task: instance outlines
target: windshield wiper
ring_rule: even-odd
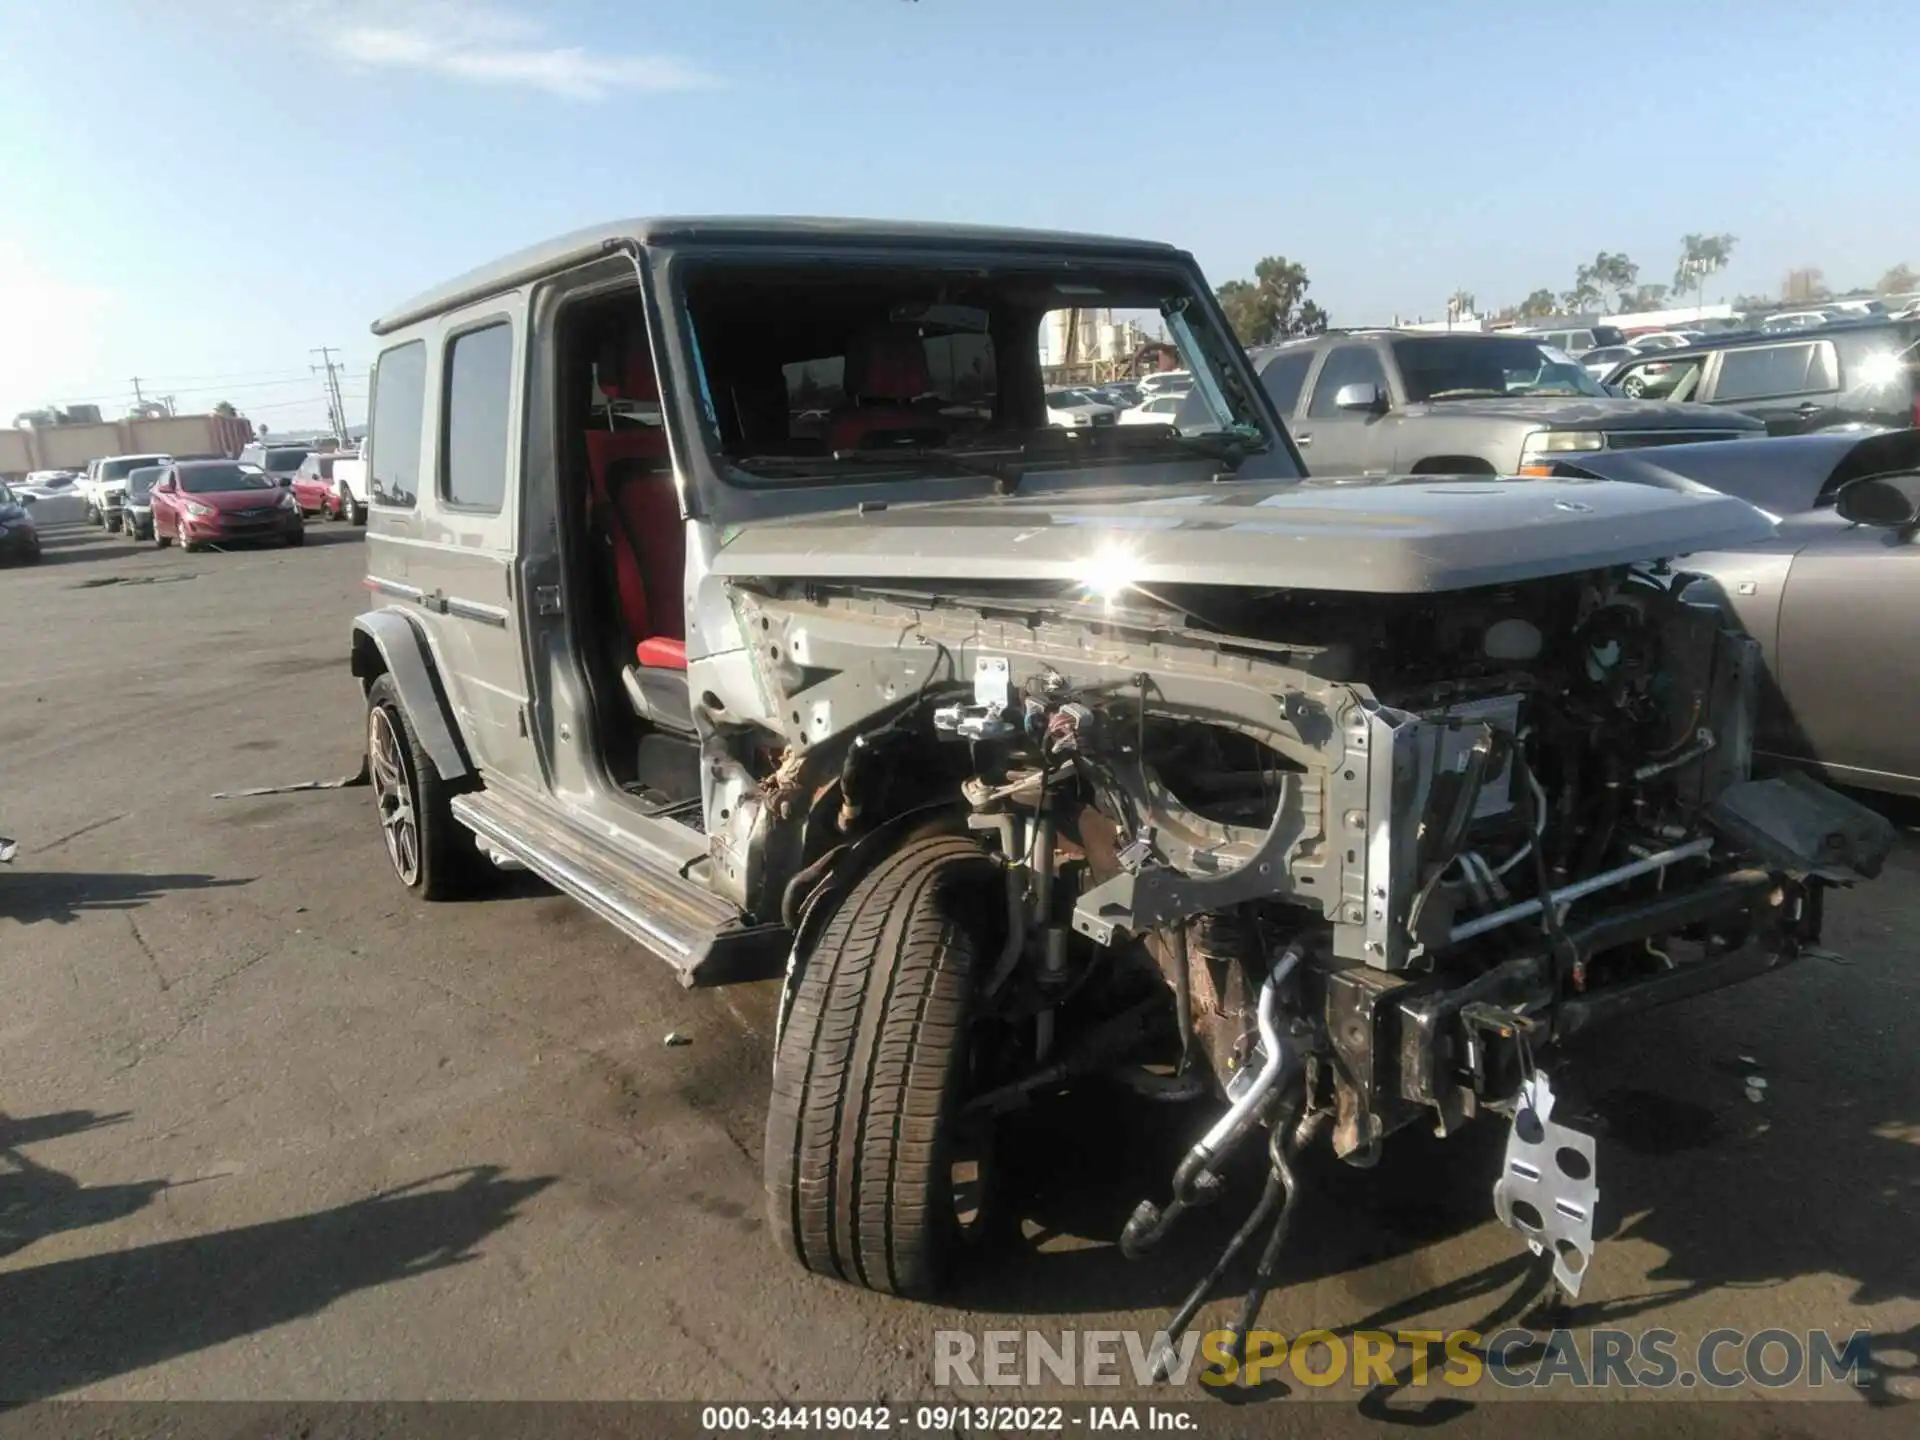
[[[1497,389],[1474,387],[1463,387],[1433,392],[1426,397],[1428,401],[1433,401],[1457,398],[1508,398],[1510,392],[1503,389]]]

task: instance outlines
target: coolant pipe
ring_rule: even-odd
[[[1289,946],[1261,987],[1257,1010],[1257,1027],[1266,1061],[1242,1094],[1185,1157],[1175,1175],[1173,1188],[1175,1199],[1190,1197],[1191,1188],[1202,1172],[1211,1170],[1213,1163],[1237,1142],[1274,1088],[1282,1081],[1292,1058],[1277,1026],[1278,991],[1302,958],[1298,946]]]
[[[1715,748],[1716,739],[1712,730],[1703,727],[1698,730],[1692,743],[1685,749],[1667,758],[1646,763],[1634,770],[1632,778],[1636,781],[1645,781],[1665,772],[1682,767],[1703,756]]]
[[[1556,906],[1566,905],[1598,891],[1710,852],[1715,843],[1712,837],[1701,838],[1552,890],[1546,899]],[[1459,943],[1540,913],[1543,901],[1535,897],[1453,927],[1448,943]]]
[[[1217,1197],[1220,1184],[1210,1168],[1243,1137],[1290,1068],[1291,1057],[1277,1026],[1278,989],[1302,958],[1298,948],[1290,945],[1263,985],[1258,999],[1257,1024],[1266,1059],[1245,1091],[1182,1160],[1173,1177],[1171,1201],[1163,1208],[1150,1199],[1142,1199],[1123,1228],[1119,1248],[1128,1259],[1135,1259],[1157,1244],[1184,1212]],[[1250,1225],[1236,1241],[1236,1248],[1252,1230]]]

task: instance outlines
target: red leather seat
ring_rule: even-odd
[[[923,341],[910,329],[888,329],[868,332],[849,345],[843,376],[843,389],[849,404],[829,419],[827,439],[833,449],[856,448],[868,435],[907,430],[945,430],[938,413],[915,409],[912,402],[934,390]]]
[[[643,423],[620,429],[591,431],[586,435],[595,525],[611,552],[622,611],[640,665],[685,669],[684,605],[685,528],[673,482],[667,437],[663,429]],[[630,338],[617,365],[597,366],[596,383],[608,397],[643,401],[658,400],[658,389],[644,335]]]

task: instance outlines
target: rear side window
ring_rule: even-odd
[[[413,341],[382,352],[375,367],[368,439],[368,491],[371,504],[407,508],[417,503],[426,377],[426,348],[423,341]]]
[[[1714,399],[1721,402],[1797,394],[1832,388],[1830,363],[1824,363],[1825,344],[1810,342],[1725,352],[1715,386]]]
[[[496,513],[502,508],[507,481],[509,412],[512,390],[513,334],[510,324],[503,322],[459,334],[449,343],[441,455],[441,496],[453,505]]]
[[[1313,353],[1309,349],[1275,356],[1261,373],[1261,380],[1281,416],[1292,415],[1312,363]]]

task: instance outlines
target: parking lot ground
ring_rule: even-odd
[[[966,1266],[950,1304],[907,1304],[810,1278],[780,1256],[763,1223],[759,1163],[774,987],[685,993],[664,967],[573,904],[518,876],[501,898],[456,905],[416,905],[389,875],[363,788],[216,800],[214,792],[335,777],[358,766],[361,698],[346,669],[347,620],[362,606],[360,530],[315,523],[304,549],[184,555],[77,528],[50,531],[40,566],[0,572],[0,828],[21,846],[0,887],[0,1399],[406,1399],[410,1398],[836,1400],[929,1395],[936,1330],[1156,1330],[1257,1187],[1251,1178],[1142,1262],[1126,1263],[1111,1243],[1137,1199],[1160,1194],[1195,1115],[1093,1091],[1026,1117],[1006,1167],[1020,1233]],[[1688,1343],[1719,1327],[1872,1332],[1882,1360],[1866,1392],[1822,1392],[1844,1404],[1920,1396],[1920,1057],[1920,847],[1906,840],[1882,882],[1833,900],[1829,941],[1848,963],[1811,962],[1593,1038],[1581,1070],[1600,1139],[1603,1241],[1577,1305],[1547,1307],[1540,1268],[1489,1215],[1502,1133],[1491,1125],[1444,1143],[1409,1133],[1368,1173],[1315,1161],[1265,1322],[1278,1330],[1501,1328],[1514,1323],[1668,1328]],[[1434,1417],[1435,1392],[1410,1385],[1312,1391],[1291,1380],[1262,1394]],[[1732,1430],[1782,1433],[1755,1404],[1721,1416]],[[1491,1406],[1513,1395],[1482,1384],[1464,1402]],[[1229,1293],[1203,1319],[1224,1326],[1239,1302]]]

